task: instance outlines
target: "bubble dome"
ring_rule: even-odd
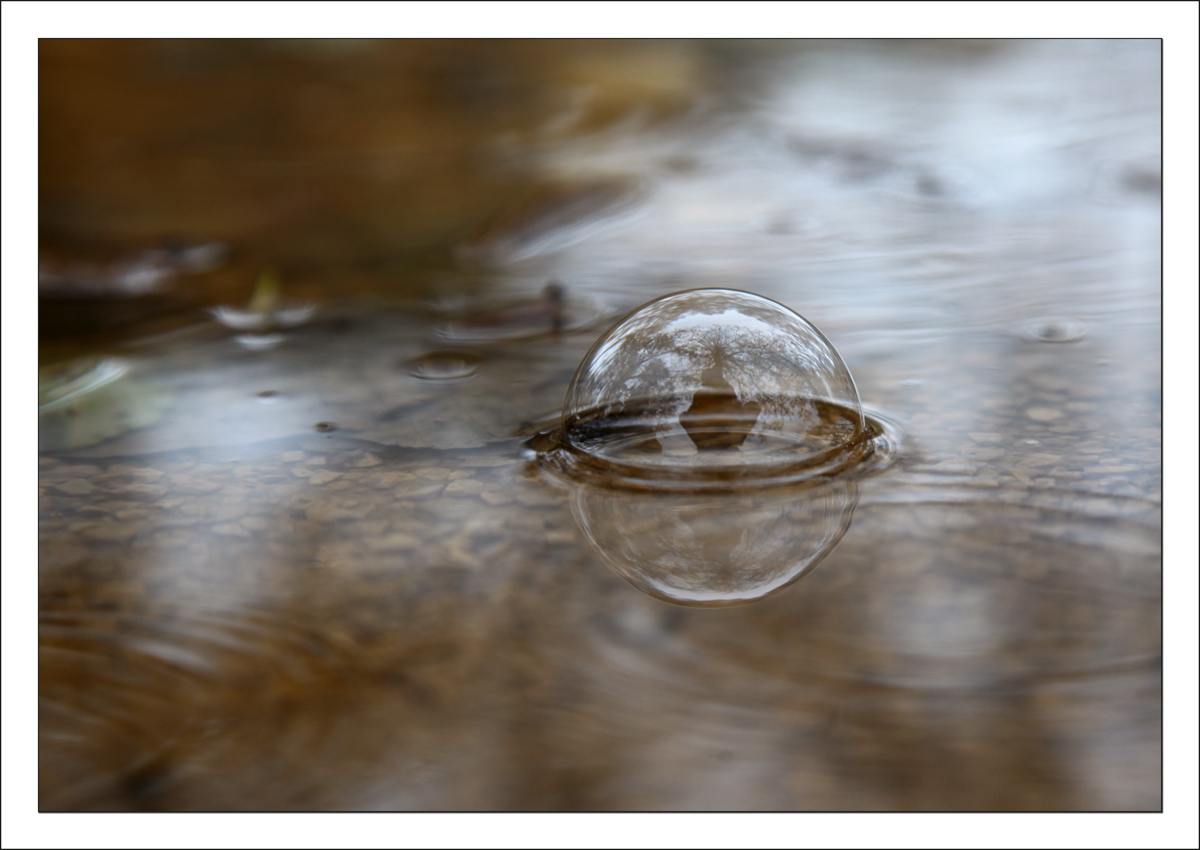
[[[725,490],[745,484],[788,483],[827,477],[861,465],[874,451],[877,433],[865,417],[852,376],[830,341],[806,319],[781,304],[755,294],[727,289],[702,289],[671,294],[644,305],[621,320],[595,343],[578,367],[567,392],[551,466],[576,478],[602,479],[606,484],[644,489]]]

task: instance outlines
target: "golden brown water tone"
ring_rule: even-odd
[[[40,805],[43,810],[351,809],[1150,810],[1160,807],[1161,414],[1158,42],[135,42],[40,42],[40,246],[44,261],[39,405]],[[559,416],[575,369],[608,326],[640,304],[681,289],[750,290],[800,313],[823,331],[849,368],[869,421],[896,421],[905,443],[886,473],[800,492],[644,493],[550,481],[530,459],[528,437]],[[741,453],[767,405],[727,396],[737,383],[725,366],[704,378],[679,412],[707,451]],[[706,608],[712,591],[761,595],[755,604]],[[181,246],[213,246],[190,265]],[[744,422],[723,436],[700,424]],[[690,593],[697,608],[661,601]]]

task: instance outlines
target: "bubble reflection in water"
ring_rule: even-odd
[[[713,607],[750,603],[782,591],[809,572],[835,548],[849,528],[857,497],[857,485],[849,480],[806,489],[776,488],[757,493],[688,495],[672,493],[650,493],[577,485],[572,488],[571,509],[576,522],[596,551],[623,578],[647,594],[675,604]]]

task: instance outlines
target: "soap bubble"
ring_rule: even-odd
[[[780,592],[810,571],[836,547],[849,527],[858,498],[856,478],[881,469],[897,456],[898,431],[883,419],[865,415],[849,370],[829,341],[807,320],[780,304],[747,292],[712,288],[678,293],[655,300],[634,311],[600,338],[584,358],[572,379],[557,429],[538,431],[526,444],[550,474],[568,479],[573,517],[589,542],[615,572],[645,593],[671,603],[693,606],[724,606],[752,602]]]
[[[546,465],[571,477],[599,479],[608,484],[643,489],[722,491],[749,484],[790,483],[866,469],[884,430],[865,418],[853,379],[834,347],[812,324],[783,305],[754,294],[726,289],[706,289],[677,293],[652,301],[627,316],[597,341],[577,369],[566,396],[555,450],[544,457]]]
[[[698,495],[679,493],[642,492],[580,484],[572,485],[571,506],[575,521],[595,550],[615,572],[644,593],[678,605],[713,607],[750,603],[781,592],[816,567],[839,543],[849,528],[858,497],[856,482],[835,480],[820,487],[767,489],[748,493]]]

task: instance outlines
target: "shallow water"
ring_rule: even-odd
[[[44,291],[39,469],[40,797],[41,809],[1147,810],[1161,805],[1161,420],[1158,42],[514,44],[319,44],[42,42],[42,239],[46,257],[111,264],[170,234],[232,246],[222,269],[183,273],[163,292],[97,299],[94,275],[87,300]],[[559,412],[576,366],[610,323],[652,297],[700,286],[754,291],[799,311],[835,344],[868,411],[896,424],[903,441],[891,468],[812,498],[771,491],[687,497],[568,486],[541,471],[525,441]],[[675,555],[759,575],[770,597],[729,609],[661,602],[653,581],[609,567]],[[796,584],[772,584],[807,546],[823,557]],[[705,593],[730,576],[685,575]]]

